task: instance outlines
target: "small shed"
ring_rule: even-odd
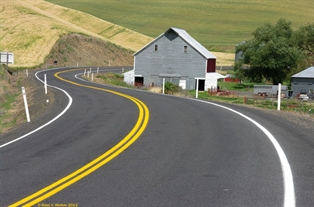
[[[312,66],[296,74],[291,77],[291,82],[292,98],[297,96],[297,95],[301,93],[305,93],[309,96],[313,96],[314,94],[314,66]]]
[[[124,73],[123,72],[124,78],[124,82],[129,83],[127,84],[133,85],[134,83],[134,70],[129,70],[131,71],[128,71]]]

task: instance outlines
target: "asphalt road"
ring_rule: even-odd
[[[42,129],[20,140],[0,148],[1,156],[0,174],[1,178],[1,206],[7,206],[30,196],[51,184],[57,184],[46,191],[44,195],[28,199],[25,204],[37,198],[41,198],[34,206],[93,206],[294,206],[294,198],[296,206],[314,206],[314,139],[313,126],[295,122],[272,113],[240,106],[222,104],[216,105],[191,99],[181,98],[135,90],[96,85],[76,79],[74,75],[83,71],[75,71],[58,74],[61,78],[97,88],[89,88],[62,81],[53,76],[56,70],[46,71],[49,84],[64,89],[73,99],[71,107],[58,119]],[[73,176],[69,182],[62,179],[103,155],[127,137],[131,133],[135,134],[123,147]],[[283,163],[278,150],[267,134],[257,127],[254,121],[266,129],[275,140],[287,159],[288,167]],[[59,90],[58,94],[65,108],[67,104],[67,96]],[[132,97],[124,97],[112,93],[113,90]],[[94,170],[95,165],[105,162]],[[290,171],[293,180],[288,180]],[[42,72],[39,76],[44,77]]]

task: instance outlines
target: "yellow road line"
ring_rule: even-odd
[[[9,206],[11,207],[20,206],[20,205],[27,206],[31,206],[36,204],[48,198],[74,183],[90,174],[99,168],[104,165],[117,156],[126,149],[133,143],[137,140],[140,135],[142,134],[146,127],[149,119],[149,111],[147,107],[144,103],[137,99],[131,96],[114,91],[96,87],[81,84],[64,79],[57,75],[61,73],[69,72],[74,70],[69,70],[56,73],[54,76],[61,80],[78,86],[99,90],[115,94],[126,98],[131,100],[138,106],[139,110],[139,117],[136,124],[129,134],[116,145],[102,155],[69,175],[61,179],[37,192]]]

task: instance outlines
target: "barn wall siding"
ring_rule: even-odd
[[[309,91],[310,89],[314,90],[314,79],[312,78],[292,78],[291,90],[293,91],[292,97],[294,97],[300,94],[301,90],[304,89],[308,92],[306,93],[309,94]]]
[[[136,65],[135,75],[140,75],[144,77],[144,85],[153,83],[157,85],[162,85],[162,79],[158,74],[177,74],[181,76],[181,79],[187,79],[187,88],[189,89],[194,88],[194,77],[205,77],[206,69],[206,59],[202,55],[189,45],[180,37],[174,32],[170,30],[170,31],[160,38],[155,42],[151,44],[144,50],[137,54],[135,60],[135,67]],[[183,51],[185,46],[187,46],[187,52]],[[157,51],[155,51],[156,47],[157,44]]]

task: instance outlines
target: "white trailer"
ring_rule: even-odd
[[[254,95],[267,96],[277,96],[278,92],[278,85],[254,85]],[[284,95],[287,96],[288,94],[288,86],[284,85],[282,85],[281,88],[282,93],[286,94]]]

